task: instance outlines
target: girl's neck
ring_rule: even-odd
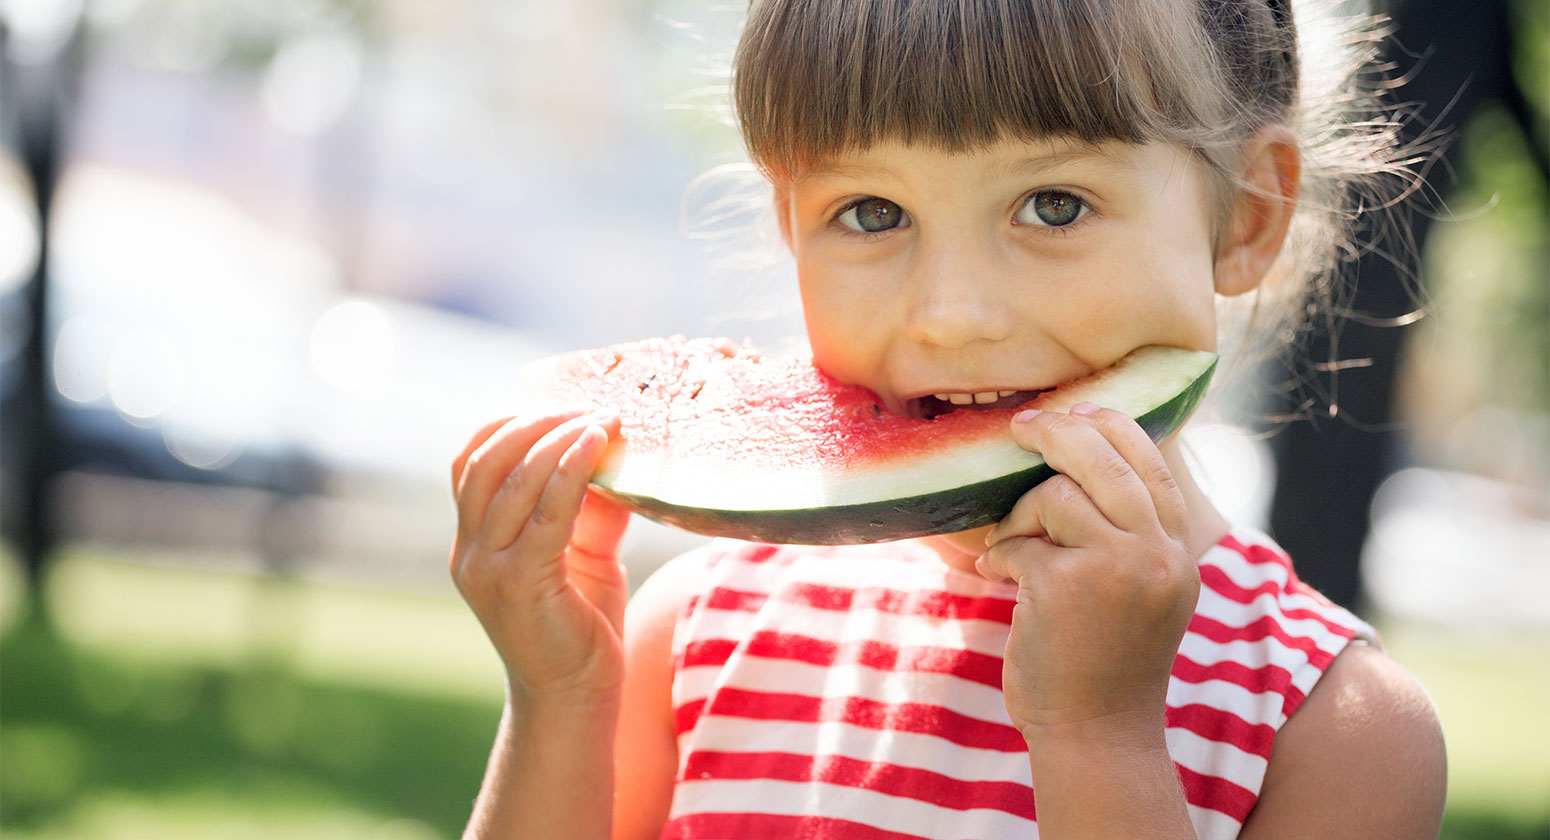
[[[1182,494],[1188,511],[1190,532],[1189,547],[1193,556],[1199,558],[1227,534],[1231,526],[1195,481],[1187,465],[1185,454],[1179,440],[1180,436],[1176,435],[1162,444],[1159,448]]]

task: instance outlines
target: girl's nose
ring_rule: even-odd
[[[1013,333],[1015,308],[1010,301],[1002,300],[1004,286],[989,263],[960,253],[918,263],[909,287],[913,298],[908,302],[906,332],[912,340],[949,349],[961,347],[977,341],[1001,341]]]

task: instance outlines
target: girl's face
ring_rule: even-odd
[[[817,365],[840,381],[868,386],[895,412],[913,414],[937,408],[925,397],[1043,389],[1107,366],[1139,346],[1154,344],[1215,350],[1216,334],[1210,194],[1202,167],[1186,152],[1166,143],[1088,145],[1002,141],[982,152],[958,153],[888,143],[838,158],[788,185],[782,221],[797,267],[807,329]]]
[[[1112,364],[1136,347],[1153,344],[1215,350],[1216,334],[1210,194],[1204,170],[1188,153],[1168,144],[1086,144],[1005,140],[981,151],[955,153],[891,142],[840,157],[788,184],[780,193],[783,229],[795,257],[809,337],[816,363],[834,378],[873,389],[893,412],[920,416],[1025,398],[1019,392],[1048,388]]]

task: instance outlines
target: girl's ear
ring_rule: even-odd
[[[1246,141],[1243,167],[1232,204],[1227,233],[1218,244],[1214,266],[1215,290],[1225,296],[1239,295],[1258,287],[1279,255],[1295,211],[1300,181],[1300,153],[1294,135],[1284,126],[1276,125],[1264,129]]]

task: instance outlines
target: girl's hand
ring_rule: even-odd
[[[450,560],[452,578],[505,663],[512,700],[615,700],[624,675],[621,631],[628,586],[616,554],[629,513],[589,491],[587,483],[605,451],[608,437],[618,432],[619,420],[612,414],[575,408],[532,417],[501,420],[480,430],[453,463],[452,475],[459,522]]]
[[[1013,435],[1022,447],[1042,454],[1058,474],[1026,494],[987,537],[988,550],[976,564],[987,578],[1016,580],[1019,589],[1004,666],[1004,688],[1011,719],[1028,740],[1072,734],[1126,744],[1161,742],[1167,685],[1172,664],[1197,602],[1200,582],[1195,559],[1190,553],[1186,504],[1159,450],[1134,421],[1118,412],[1083,402],[1066,414],[1045,412],[1013,419]]]

